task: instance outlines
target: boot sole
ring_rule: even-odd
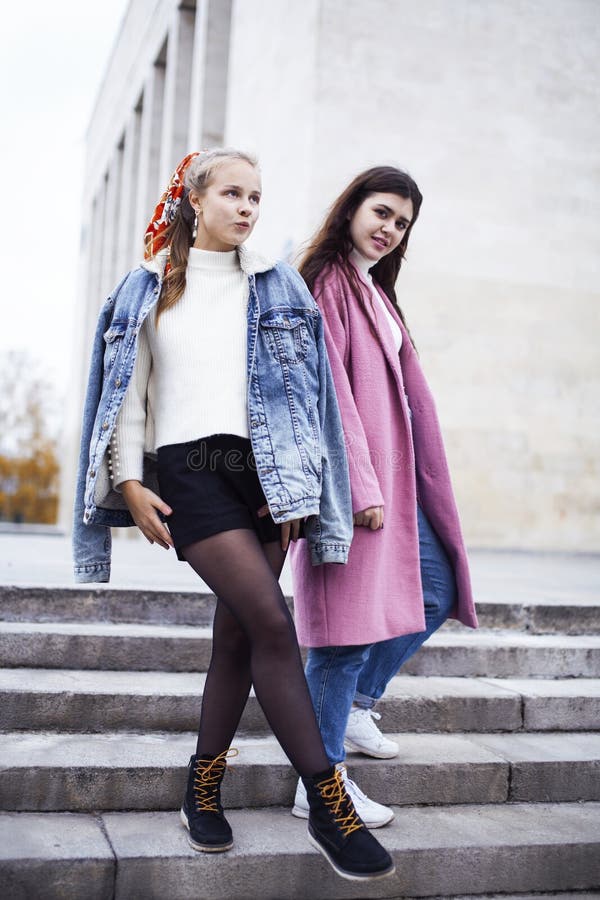
[[[362,815],[361,818],[368,829],[371,830],[385,826],[394,819],[394,813],[390,811],[389,816],[383,821],[371,822],[373,821],[367,821]],[[302,818],[306,820],[309,818],[309,811],[296,805],[292,808],[291,812],[295,817]]]
[[[348,750],[361,753],[374,758],[383,759],[388,759],[395,758],[399,753],[399,748],[395,751],[380,751],[372,750],[361,745],[355,743],[347,737],[344,742],[345,749]]]
[[[309,830],[308,838],[313,847],[320,852],[339,876],[347,880],[360,881],[369,881],[391,876],[395,873],[396,869],[394,864],[386,870],[379,872],[359,874],[342,869],[330,856],[325,849],[312,835]]]
[[[214,853],[225,852],[233,847],[233,840],[225,844],[214,845],[212,844],[201,844],[193,840],[190,833],[188,836],[188,842],[193,849],[201,852]],[[182,809],[180,809],[180,818],[182,823],[189,833],[190,832],[189,823],[187,817]]]

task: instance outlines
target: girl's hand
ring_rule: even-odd
[[[289,546],[290,539],[295,542],[299,539],[299,534],[301,525],[304,519],[300,518],[301,519],[292,520],[285,523],[281,524],[281,546],[283,551],[286,552]],[[268,504],[264,504],[257,512],[258,517],[263,517],[269,514],[269,509]]]
[[[281,547],[284,552],[287,551],[289,545],[290,539],[295,542],[299,539],[300,527],[304,519],[300,518],[298,519],[289,521],[281,524]]]
[[[371,507],[354,514],[353,521],[355,525],[368,527],[372,530],[376,530],[383,527],[384,515],[384,509],[382,505],[378,507]]]
[[[157,515],[156,509],[169,516],[173,511],[159,496],[136,480],[129,480],[121,483],[121,490],[129,510],[136,524],[150,543],[157,543],[166,550],[174,546],[170,533],[165,525]]]

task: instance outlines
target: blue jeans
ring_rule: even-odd
[[[309,648],[305,672],[327,754],[332,765],[345,759],[344,738],[349,713],[353,703],[370,709],[383,694],[389,682],[400,668],[447,619],[456,601],[456,584],[453,570],[440,541],[422,510],[417,507],[420,561],[426,627],[425,631],[366,645]]]

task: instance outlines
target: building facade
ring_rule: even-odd
[[[80,318],[81,364],[74,376],[79,392],[71,413],[66,457],[76,458],[80,412],[91,338],[98,309],[118,277],[141,258],[145,225],[175,164],[190,150],[227,143],[255,151],[262,161],[264,197],[253,245],[272,255],[291,258],[309,236],[340,189],[360,170],[377,163],[394,163],[412,172],[424,195],[423,208],[398,285],[398,294],[438,403],[468,544],[478,546],[595,551],[600,548],[600,356],[598,352],[600,241],[598,224],[600,197],[595,157],[600,140],[597,51],[600,16],[596,0],[426,0],[373,0],[368,4],[355,0],[132,0],[108,66],[89,127],[83,215]],[[65,472],[61,518],[68,525],[73,491],[71,464]]]

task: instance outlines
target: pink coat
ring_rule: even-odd
[[[379,287],[381,296],[402,330],[403,340],[399,355],[382,310],[375,309],[368,284],[357,269],[370,312],[367,316],[350,292],[346,278],[337,266],[321,275],[314,291],[324,319],[326,343],[341,413],[349,460],[353,511],[384,505],[384,528],[376,531],[356,525],[348,563],[312,567],[305,539],[291,545],[290,554],[294,587],[295,618],[299,641],[303,646],[320,646],[366,644],[425,630],[424,609],[420,572],[416,498],[445,547],[456,576],[458,601],[452,615],[468,626],[477,627],[467,558],[434,401],[407,333],[390,301]],[[405,392],[413,415],[411,428]],[[378,336],[370,331],[369,320]]]

